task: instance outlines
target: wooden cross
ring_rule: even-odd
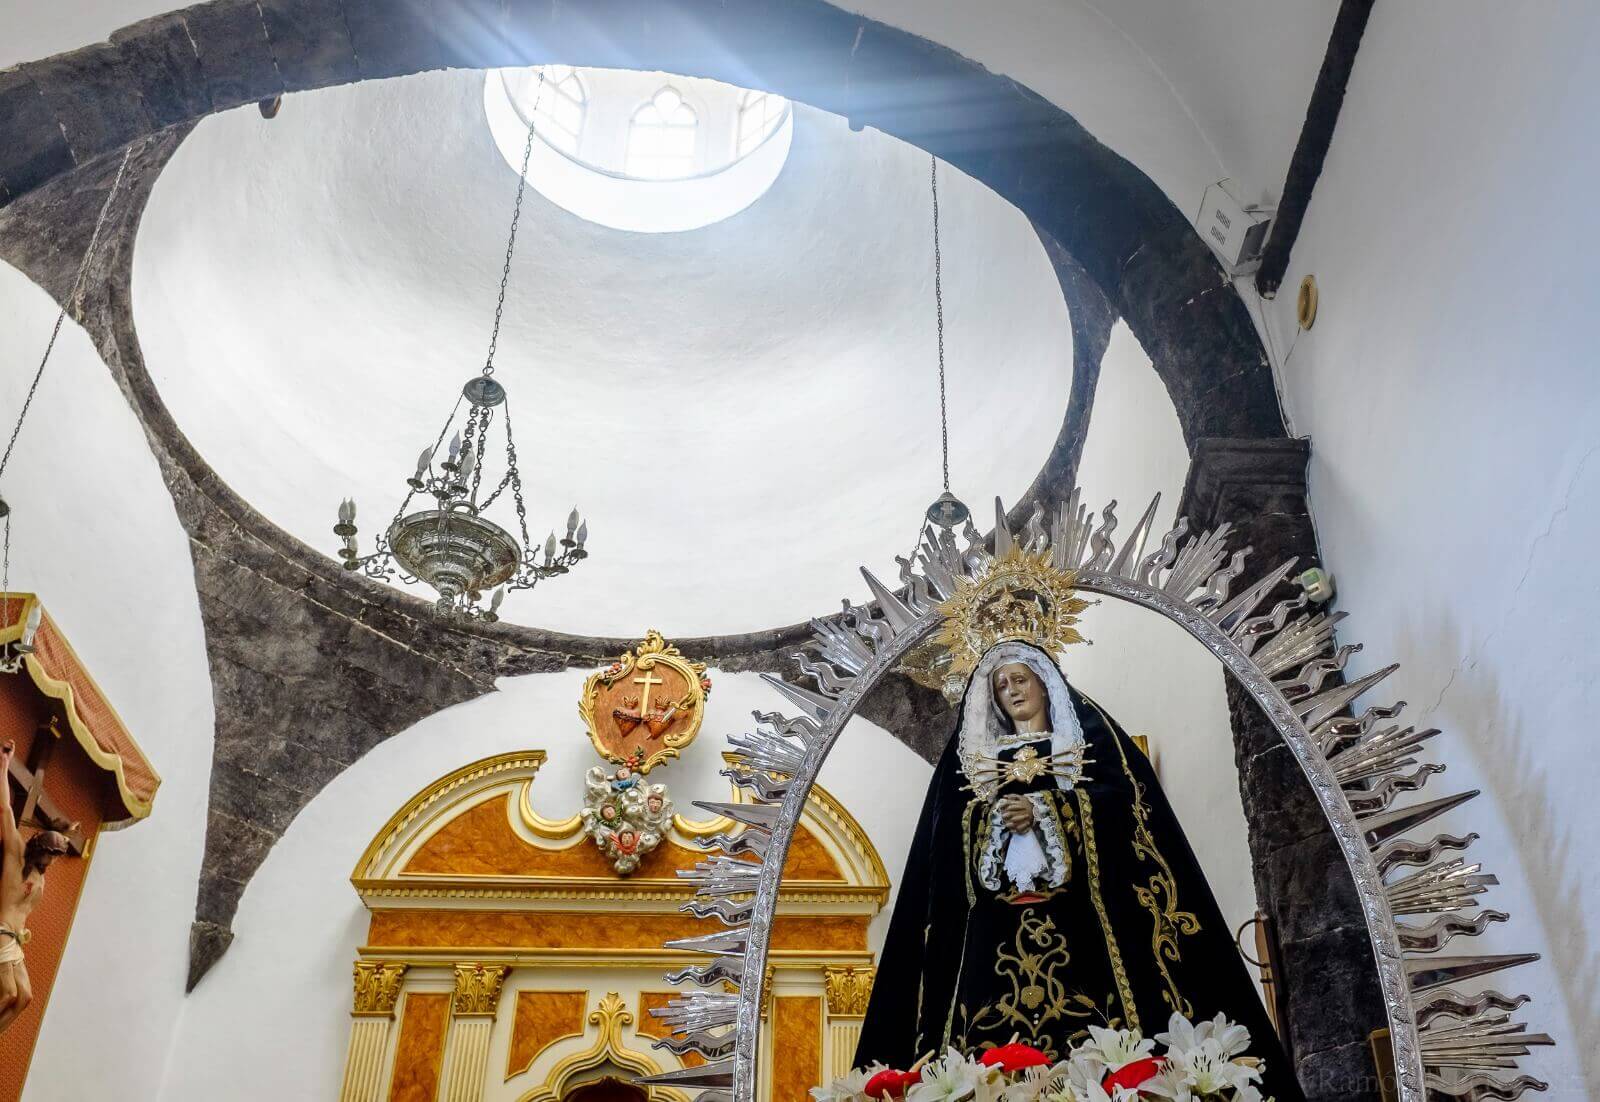
[[[24,794],[24,800],[16,819],[19,825],[32,821],[42,828],[61,832],[68,837],[71,853],[81,857],[85,844],[80,833],[70,829],[73,823],[44,791],[45,774],[56,744],[61,737],[57,719],[52,717],[48,724],[42,724],[35,737],[33,750],[30,755],[31,767],[13,758],[10,767],[10,779],[15,781]]]

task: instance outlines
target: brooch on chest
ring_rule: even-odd
[[[1012,783],[1030,785],[1047,775],[1069,788],[1082,779],[1084,767],[1093,761],[1084,757],[1086,746],[1079,744],[1055,753],[1044,754],[1032,746],[1024,746],[1009,760],[986,754],[978,754],[970,767],[965,770],[968,774],[967,790],[975,791],[987,799],[992,799],[994,791],[1003,785]]]

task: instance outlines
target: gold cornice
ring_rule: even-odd
[[[429,877],[401,882],[384,879],[352,879],[352,883],[363,900],[417,899],[551,900],[574,901],[684,901],[695,897],[694,886],[671,880],[626,881],[599,877],[554,879],[485,877]],[[866,901],[881,905],[887,901],[888,886],[851,885],[833,881],[783,881],[779,890],[779,903],[836,903]]]
[[[367,846],[351,875],[352,884],[369,879],[373,864],[384,849],[427,808],[462,785],[482,777],[519,768],[532,768],[535,774],[548,756],[543,750],[521,750],[497,755],[468,764],[431,783],[405,803],[386,823]]]
[[[629,949],[622,951],[601,948],[583,949],[507,949],[503,947],[463,946],[418,947],[362,946],[356,951],[373,963],[392,964],[421,969],[453,969],[462,956],[468,956],[483,964],[509,967],[556,967],[657,970],[667,966],[677,967],[687,960],[710,959],[709,955],[673,949]],[[829,949],[769,949],[769,961],[781,970],[806,970],[839,966],[853,966],[859,971],[874,964],[871,950]]]

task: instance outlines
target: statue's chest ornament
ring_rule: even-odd
[[[1005,781],[1015,783],[1030,784],[1046,772],[1048,759],[1043,758],[1035,748],[1029,746],[1021,749],[1005,767]]]

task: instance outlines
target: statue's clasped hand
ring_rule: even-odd
[[[997,805],[1002,821],[1008,829],[1019,834],[1025,833],[1033,829],[1035,822],[1035,812],[1032,802],[1026,796],[1016,795],[1007,795],[1000,799]]]

